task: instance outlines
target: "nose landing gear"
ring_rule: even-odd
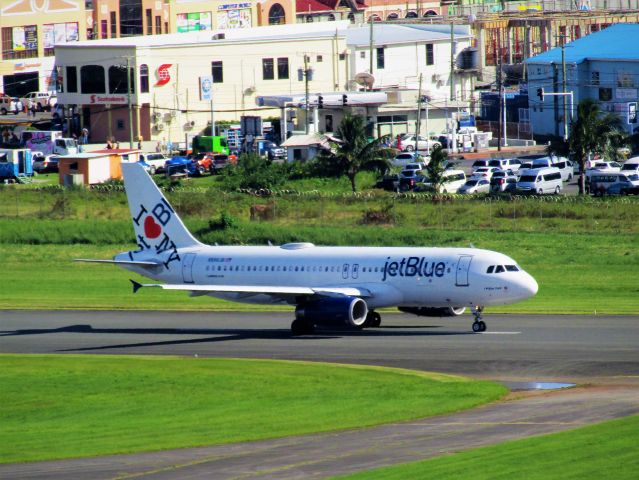
[[[486,326],[485,322],[481,320],[481,317],[484,307],[480,306],[476,306],[471,310],[475,318],[474,322],[472,326],[472,330],[477,333],[486,331]]]

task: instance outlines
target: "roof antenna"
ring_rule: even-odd
[[[268,244],[269,246],[273,246],[272,242],[269,240],[268,239]]]

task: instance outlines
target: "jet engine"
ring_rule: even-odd
[[[345,296],[343,297],[327,298],[298,305],[295,311],[296,319],[316,325],[325,326],[336,326],[361,327],[366,320],[368,309],[366,302],[359,298]]]
[[[420,316],[431,317],[439,317],[458,316],[463,314],[466,308],[467,307],[397,307],[400,311],[413,314]]]

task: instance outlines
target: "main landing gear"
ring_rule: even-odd
[[[306,335],[314,333],[315,329],[315,325],[314,324],[302,319],[297,319],[292,322],[291,327],[291,334],[294,336]]]
[[[381,315],[377,312],[373,311],[369,311],[367,315],[366,319],[363,325],[364,328],[373,327],[379,327],[381,324]]]
[[[472,312],[475,318],[474,322],[472,326],[472,330],[477,333],[486,331],[486,326],[485,322],[481,320],[481,317],[484,307],[480,306],[475,306],[477,307],[472,308]]]

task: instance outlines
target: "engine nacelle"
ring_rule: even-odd
[[[366,302],[360,298],[350,297],[344,297],[327,298],[299,305],[298,305],[295,311],[296,318],[316,325],[327,326],[336,326],[361,327],[366,320],[368,309]]]
[[[420,316],[431,317],[439,317],[458,316],[463,314],[467,307],[397,307],[400,311],[413,314]]]

